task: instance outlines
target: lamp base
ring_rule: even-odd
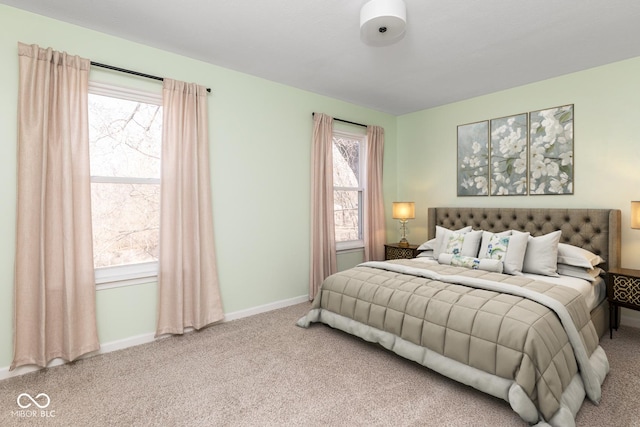
[[[401,247],[409,247],[410,244],[409,243],[406,238],[403,237],[398,243],[398,246]]]

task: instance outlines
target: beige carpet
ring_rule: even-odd
[[[204,331],[163,340],[0,381],[0,426],[311,426],[526,426],[505,402],[456,383],[374,345],[322,325],[304,329],[295,326],[295,321],[308,311],[308,303],[299,305],[211,327]],[[640,330],[623,326],[610,341],[607,335],[602,342],[612,367],[603,387],[603,399],[598,407],[586,401],[577,417],[577,426],[640,426]],[[47,393],[51,402],[46,409],[52,417],[16,417],[18,395]]]

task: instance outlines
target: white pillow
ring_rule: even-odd
[[[558,264],[559,263],[590,269],[605,261],[599,256],[585,249],[574,246],[569,244],[559,243],[558,248]]]
[[[504,273],[515,275],[522,275],[523,264],[527,246],[529,234],[514,230],[511,230],[499,233],[493,233],[484,231],[478,258],[491,258],[488,255],[488,245],[493,235],[503,237],[509,236],[509,241],[506,254],[502,259],[504,266]]]
[[[600,276],[604,271],[598,267],[594,268],[588,268],[578,267],[571,265],[563,264],[559,263],[557,266],[557,272],[561,275],[574,277],[586,280],[590,282],[595,282],[598,276]]]
[[[477,257],[482,235],[482,231],[470,231],[468,232],[452,232],[447,243],[444,247],[444,249],[441,253],[446,253],[468,257]]]
[[[417,250],[434,250],[435,248],[436,239],[435,238],[425,242],[418,247]]]
[[[421,257],[433,259],[435,260],[434,253],[435,252],[431,249],[432,250],[424,250],[418,253],[416,257]]]
[[[560,230],[536,237],[529,236],[523,264],[523,272],[558,277],[557,270],[558,247],[561,234],[561,229]]]
[[[445,227],[436,226],[436,234],[434,248],[434,257],[437,259],[440,253],[444,252],[444,249],[448,243],[450,236],[454,231],[444,228]],[[455,231],[462,233],[466,233],[472,230],[472,226],[468,226],[463,228]]]
[[[528,240],[530,236],[530,232],[522,232],[513,230],[509,242],[506,258],[503,260],[504,264],[504,272],[508,274],[517,275],[522,275],[523,265],[528,244]]]

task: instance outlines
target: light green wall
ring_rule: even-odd
[[[316,111],[358,122],[376,124],[385,127],[384,184],[388,242],[398,238],[397,223],[390,219],[390,201],[403,199],[416,201],[417,218],[409,223],[409,240],[415,244],[426,240],[427,206],[523,206],[620,208],[623,214],[622,247],[622,266],[640,269],[640,231],[629,229],[629,202],[640,198],[640,141],[640,57],[609,65],[399,117],[395,117],[110,36],[0,5],[0,136],[0,198],[3,208],[0,212],[0,235],[5,237],[0,249],[0,368],[10,365],[12,348],[13,276],[15,229],[17,62],[17,42],[34,43],[113,65],[202,84],[213,89],[210,101],[210,132],[214,219],[220,282],[225,312],[229,313],[307,294],[308,282],[311,112]],[[570,196],[529,196],[456,198],[456,126],[462,124],[571,103],[575,104],[575,194]],[[101,343],[110,342],[154,331],[156,290],[153,283],[135,286],[98,291],[98,324]],[[157,82],[93,69],[91,79],[160,92]],[[361,252],[354,251],[338,257],[341,270],[363,260]]]
[[[403,116],[398,118],[398,197],[416,201],[416,218],[412,223],[412,241],[419,242],[426,240],[427,208],[431,206],[497,206],[583,208],[616,208],[622,211],[622,267],[640,269],[640,230],[630,230],[630,201],[640,199],[640,57],[600,67]],[[574,164],[575,168],[574,195],[478,197],[456,197],[456,135],[457,125],[512,115],[566,104],[574,104]],[[635,316],[636,312],[625,312],[625,315]]]
[[[304,295],[308,293],[310,193],[310,143],[312,131],[311,113],[315,111],[361,123],[380,125],[385,128],[385,199],[394,200],[396,189],[396,117],[219,67],[171,53],[0,5],[0,173],[2,209],[0,213],[0,234],[5,239],[0,247],[0,368],[9,366],[12,356],[13,310],[13,278],[15,235],[17,67],[17,41],[68,52],[99,62],[186,81],[192,81],[212,88],[209,105],[212,184],[218,267],[224,310],[229,313]],[[115,341],[155,331],[156,285],[152,283],[98,291],[97,301],[99,337],[102,343]],[[162,86],[157,82],[93,68],[90,79],[160,92]],[[353,255],[340,260],[344,268],[353,263]]]

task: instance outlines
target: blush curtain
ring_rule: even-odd
[[[364,261],[379,261],[384,260],[384,245],[386,242],[386,232],[383,195],[383,164],[384,142],[384,128],[377,126],[367,126],[366,168],[366,193],[364,199],[364,225],[365,229],[364,234]]]
[[[189,327],[199,329],[224,318],[219,286],[215,251],[209,165],[207,92],[205,87],[164,78],[163,89],[163,120],[161,186],[160,235],[159,274],[159,300],[156,336],[164,334],[181,334]]]
[[[311,250],[309,292],[309,299],[313,300],[324,279],[337,271],[334,217],[333,184],[333,118],[325,114],[315,113],[314,117],[312,147],[312,189],[311,212]]]
[[[17,204],[14,310],[14,356],[10,369],[29,364],[45,367],[54,357],[70,361],[99,348],[96,322],[95,283],[93,259],[89,157],[88,116],[88,80],[90,60],[19,42],[18,49],[19,58]]]

